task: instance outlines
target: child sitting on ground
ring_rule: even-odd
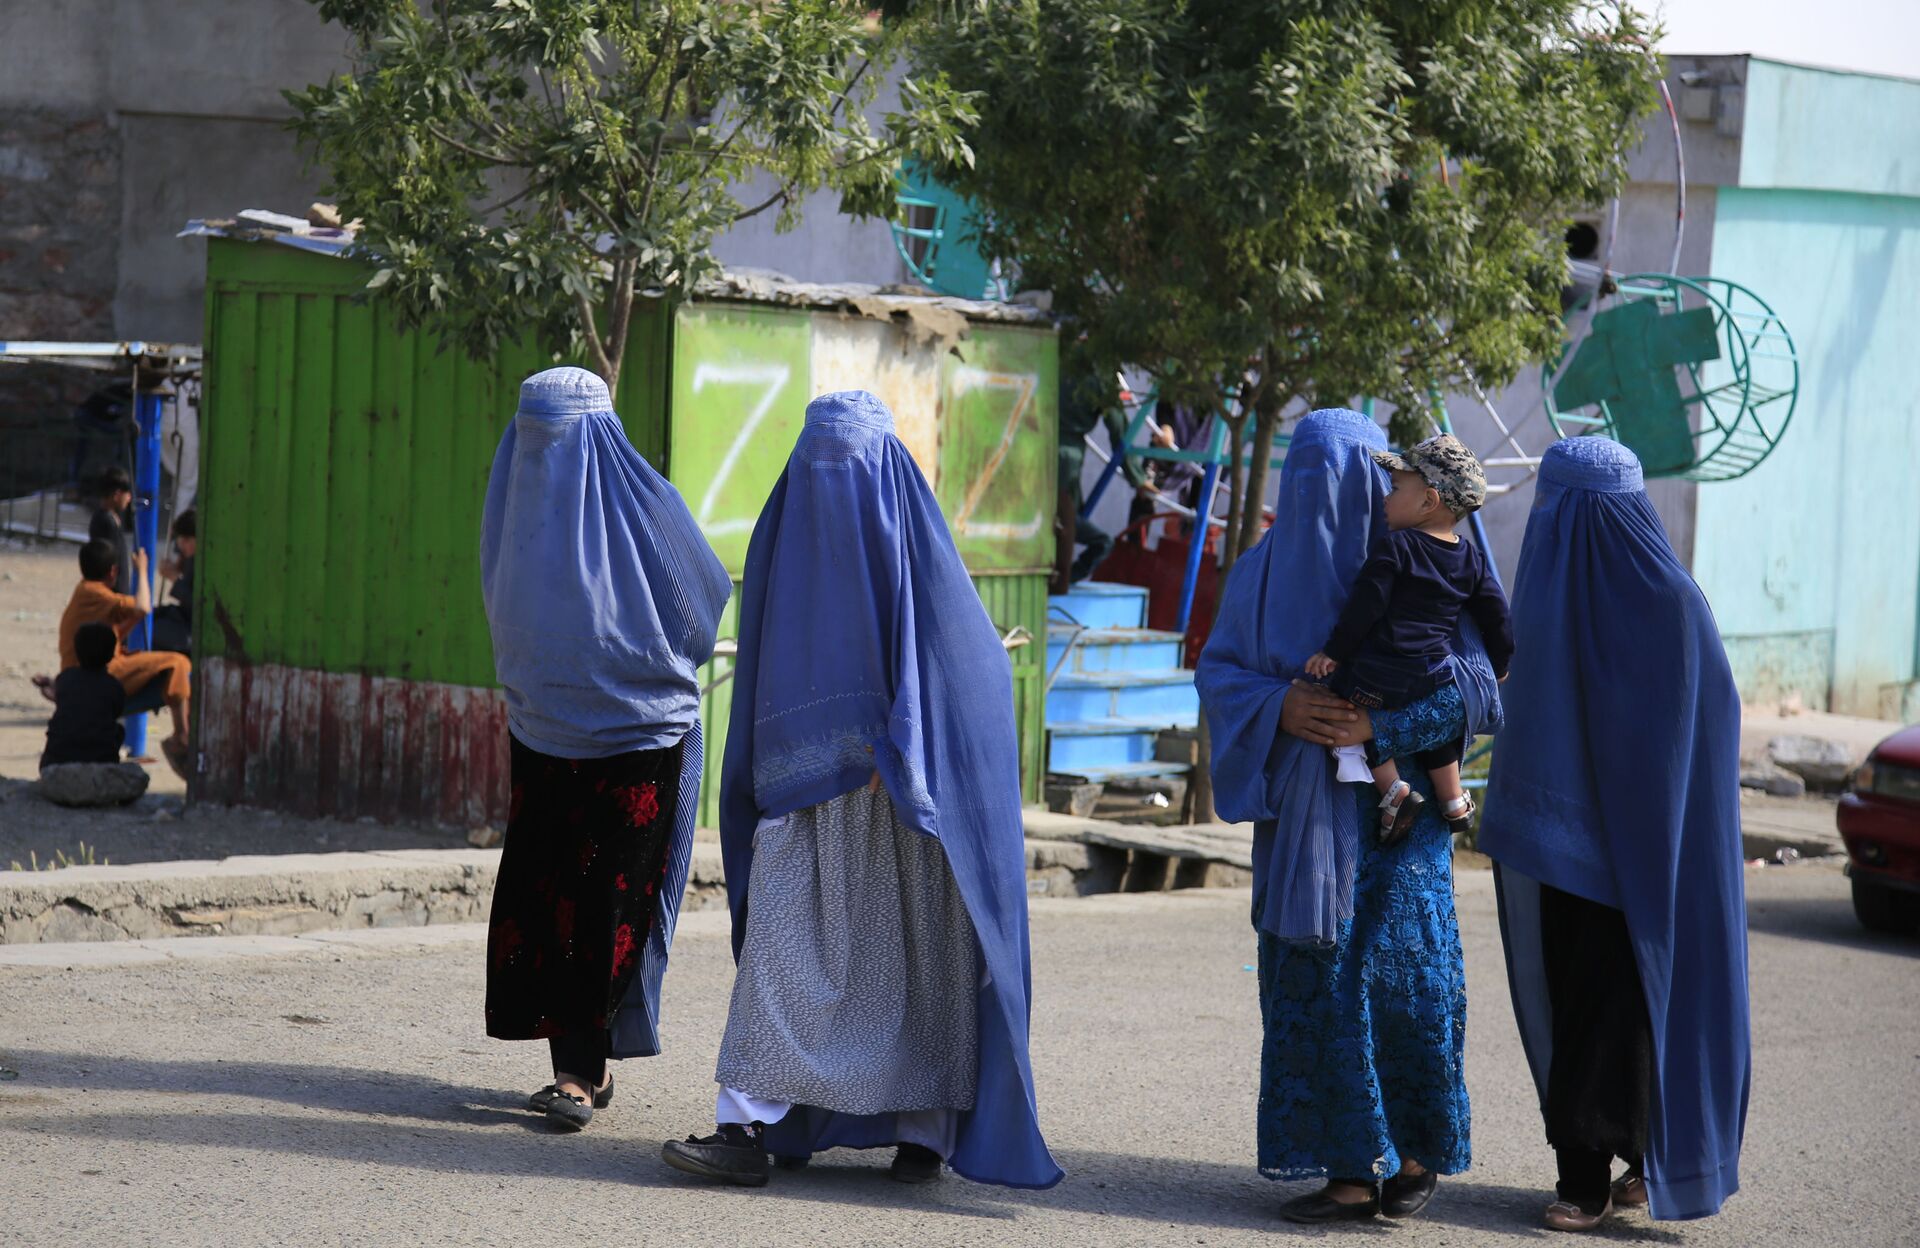
[[[151,590],[145,551],[133,551],[135,594],[118,594],[112,589],[117,573],[116,553],[110,542],[94,539],[80,549],[79,560],[82,578],[59,622],[59,646],[62,672],[81,665],[76,646],[78,631],[88,623],[104,623],[114,632],[118,644],[106,670],[120,682],[129,699],[139,699],[143,692],[154,706],[164,705],[171,715],[173,734],[161,742],[162,752],[172,769],[186,779],[191,688],[191,661],[185,654],[149,649],[129,653],[124,644],[129,633],[151,613]]]
[[[1495,676],[1504,681],[1514,647],[1507,599],[1477,546],[1454,533],[1458,522],[1486,502],[1484,469],[1470,451],[1452,435],[1439,435],[1399,455],[1377,452],[1373,458],[1393,476],[1393,487],[1384,504],[1389,532],[1360,570],[1347,603],[1323,649],[1308,660],[1305,670],[1359,707],[1396,709],[1405,707],[1452,683],[1451,642],[1463,608],[1477,623]],[[1364,746],[1364,760],[1381,795],[1379,842],[1391,846],[1408,834],[1425,800],[1400,778],[1392,757],[1379,757],[1371,740]],[[1461,741],[1414,756],[1430,776],[1446,822],[1455,833],[1468,829],[1475,808],[1460,783]],[[1358,763],[1361,747],[1337,749],[1345,763]]]
[[[76,628],[73,641],[79,665],[62,671],[53,683],[55,708],[47,729],[47,742],[39,763],[42,770],[62,763],[118,763],[124,738],[124,726],[120,723],[128,698],[122,683],[107,671],[118,650],[118,638],[110,625],[95,621]]]

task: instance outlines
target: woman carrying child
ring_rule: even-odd
[[[1307,672],[1359,707],[1400,709],[1451,682],[1451,642],[1463,610],[1477,625],[1496,677],[1504,680],[1514,646],[1508,605],[1495,573],[1478,547],[1454,532],[1459,522],[1486,502],[1483,468],[1469,450],[1453,436],[1442,433],[1399,455],[1376,451],[1374,461],[1392,474],[1393,487],[1384,505],[1388,531],[1363,566],[1324,648],[1307,660]],[[1367,768],[1380,794],[1380,839],[1390,843],[1403,838],[1419,814],[1425,799],[1400,778],[1396,763],[1371,744],[1337,750],[1336,755]],[[1463,741],[1455,738],[1414,757],[1430,779],[1450,830],[1468,832],[1475,809],[1463,789],[1460,767]],[[1341,779],[1361,778],[1343,767]]]
[[[1557,1197],[1544,1214],[1548,1227],[1589,1231],[1617,1205],[1648,1206],[1656,1219],[1710,1216],[1736,1189],[1751,1067],[1738,768],[1740,702],[1709,606],[1674,554],[1642,484],[1641,466],[1629,450],[1609,440],[1589,437],[1559,442],[1544,456],[1518,571],[1514,622],[1533,643],[1516,657],[1508,697],[1508,730],[1499,739],[1478,846],[1494,859],[1515,1012],[1559,1166]]]
[[[1464,1079],[1465,984],[1451,882],[1451,837],[1433,809],[1423,807],[1400,842],[1383,845],[1375,835],[1373,790],[1339,783],[1330,747],[1374,741],[1382,758],[1405,758],[1497,728],[1499,701],[1493,670],[1471,621],[1463,621],[1446,662],[1452,679],[1399,710],[1360,711],[1334,693],[1300,681],[1307,661],[1328,636],[1374,543],[1386,532],[1387,475],[1373,457],[1387,448],[1381,428],[1357,412],[1323,409],[1298,422],[1281,474],[1274,526],[1231,572],[1217,624],[1195,672],[1212,736],[1215,801],[1224,819],[1255,820],[1253,920],[1258,931],[1263,1044],[1258,1120],[1259,1170],[1273,1180],[1326,1176],[1323,1189],[1287,1202],[1284,1216],[1304,1223],[1412,1216],[1428,1203],[1440,1174],[1463,1172],[1470,1164],[1469,1111]],[[1409,766],[1407,782],[1416,790],[1429,786],[1425,774]]]

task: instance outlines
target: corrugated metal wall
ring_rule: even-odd
[[[547,361],[523,346],[482,365],[424,335],[398,333],[388,308],[365,297],[366,266],[272,245],[213,239],[209,244],[197,635],[199,767],[195,796],[352,817],[419,818],[456,823],[496,821],[505,795],[505,733],[480,595],[477,552],[486,478],[519,381]],[[1050,331],[994,327],[970,348],[997,369],[1018,363],[1027,381],[1008,387],[995,374],[969,384],[1002,389],[971,418],[992,426],[951,453],[956,489],[985,473],[1009,499],[1051,498],[1052,344]],[[1036,544],[1026,525],[995,524],[972,539],[1007,569],[974,577],[990,615],[1001,631],[1024,625],[1038,640],[1012,655],[1025,792],[1039,797],[1046,575],[1010,552]],[[668,411],[676,373],[674,311],[658,303],[639,308],[616,406],[637,449],[668,472]],[[702,814],[711,823],[731,687],[723,684],[705,700],[710,777]],[[746,418],[737,397],[716,391],[701,410],[690,402],[682,419],[714,435]],[[1048,444],[1021,448],[1018,469],[1001,466],[1015,424]],[[816,313],[784,312],[804,328]],[[735,633],[731,607],[720,635]]]
[[[386,306],[363,298],[364,266],[283,248],[215,239],[210,241],[199,575],[202,656],[473,685],[492,685],[491,653],[480,605],[477,551],[484,494],[493,456],[522,379],[547,361],[523,346],[483,366],[421,334],[398,334]],[[664,393],[668,320],[664,305],[641,308],[618,403],[629,437],[655,463],[665,450]]]
[[[222,681],[202,680],[196,707],[203,745],[196,796],[346,813],[470,822],[469,802],[457,793],[419,802],[397,790],[389,767],[358,771],[359,746],[335,738],[357,721],[321,715],[335,684],[267,674],[272,669],[491,689],[492,654],[481,606],[477,553],[486,482],[520,380],[548,363],[538,351],[523,345],[482,366],[422,333],[397,333],[389,309],[364,297],[365,266],[282,247],[209,239],[206,396],[203,412],[196,662],[204,673],[226,664]],[[664,303],[639,307],[617,405],[631,440],[656,463],[665,452],[665,392],[671,318]],[[453,715],[454,702],[423,696],[378,698],[379,723],[365,730],[437,754],[448,733],[447,757],[488,757],[501,722],[496,714]],[[322,807],[306,792],[323,766],[349,769],[327,785],[361,784],[359,804],[334,791]],[[279,725],[269,741],[258,736],[262,715]],[[277,690],[291,702],[271,708],[260,699]]]

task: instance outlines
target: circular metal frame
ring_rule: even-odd
[[[1769,305],[1747,288],[1721,278],[1646,273],[1622,277],[1610,299],[1614,303],[1648,300],[1658,304],[1662,315],[1703,308],[1712,311],[1719,358],[1675,364],[1694,446],[1691,462],[1678,470],[1650,471],[1649,475],[1677,476],[1696,481],[1723,481],[1744,476],[1764,461],[1785,434],[1797,402],[1799,367],[1792,338]],[[1548,418],[1560,438],[1596,433],[1622,440],[1616,414],[1605,400],[1569,412],[1557,409],[1553,392],[1562,367],[1590,336],[1570,345],[1543,367],[1544,402]]]

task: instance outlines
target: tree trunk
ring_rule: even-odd
[[[1246,499],[1245,482],[1239,466],[1239,449],[1244,439],[1248,417],[1245,408],[1236,420],[1222,411],[1219,416],[1228,426],[1227,462],[1223,470],[1228,473],[1229,507],[1227,522],[1223,532],[1223,556],[1219,579],[1216,583],[1223,593],[1227,575],[1236,556],[1241,514]],[[1211,735],[1203,704],[1196,731],[1197,768],[1190,780],[1191,818],[1196,823],[1212,823],[1219,819],[1214,807],[1211,777]],[[1216,594],[1213,616],[1217,619],[1220,595]]]
[[[1250,466],[1244,513],[1241,520],[1242,529],[1237,549],[1241,552],[1251,549],[1262,533],[1263,506],[1270,469],[1272,450],[1281,411],[1290,400],[1290,395],[1274,393],[1270,388],[1262,398],[1254,420],[1254,456]]]

